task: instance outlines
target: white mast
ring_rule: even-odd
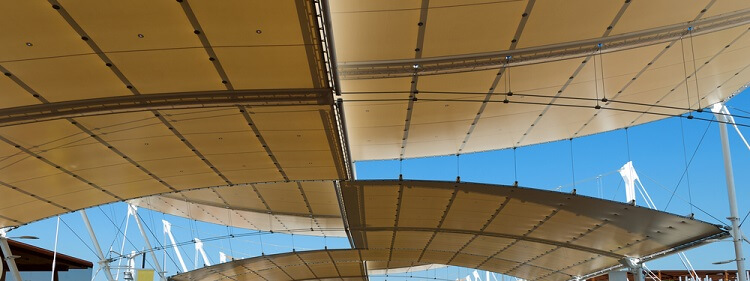
[[[162,220],[163,224],[164,231],[168,236],[171,242],[172,246],[171,246],[174,250],[176,254],[181,267],[183,271],[181,272],[188,272],[188,270],[186,266],[182,256],[179,250],[175,241],[175,239],[171,231],[171,223],[165,220]]]
[[[724,163],[730,210],[730,216],[728,219],[731,221],[732,227],[731,231],[735,250],[737,268],[738,270],[737,275],[739,281],[746,281],[746,272],[744,262],[744,257],[742,247],[742,235],[739,226],[739,219],[736,196],[730,149],[726,124],[730,122],[734,125],[734,121],[723,103],[717,103],[712,106],[712,110],[719,122],[720,133]]]
[[[145,243],[148,248],[147,250],[151,255],[154,262],[154,265],[157,271],[160,276],[161,280],[166,280],[165,273],[162,269],[158,261],[157,257],[145,231],[141,221],[137,213],[137,209],[134,205],[128,204],[128,205],[132,211],[133,216],[140,231]]]
[[[203,248],[203,243],[200,239],[196,238],[194,238],[196,253],[200,253],[203,260],[205,266],[211,266],[211,264],[208,258],[206,253]],[[196,261],[197,263],[197,258]]]
[[[95,234],[85,210],[80,210],[81,215],[92,241],[96,249],[96,253],[100,260],[99,265],[109,281],[113,281],[115,280],[110,271],[109,263],[103,253],[101,249]]]

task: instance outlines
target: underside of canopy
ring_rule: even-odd
[[[0,227],[11,227],[101,204],[126,201],[166,213],[219,224],[267,231],[332,236],[348,235],[356,249],[289,253],[230,262],[178,275],[173,280],[225,279],[252,280],[366,280],[368,271],[441,264],[488,270],[531,280],[559,281],[616,268],[624,257],[650,259],[726,236],[724,229],[700,221],[614,202],[567,194],[506,186],[422,181],[353,181],[352,160],[395,159],[466,153],[522,146],[594,134],[686,113],[729,98],[750,81],[750,4],[746,1],[541,1],[431,0],[160,1],[137,0],[114,2],[61,0],[0,2],[0,25],[5,27],[0,40]]]
[[[637,125],[696,110],[729,98],[750,81],[750,30],[750,4],[746,1],[533,1],[365,1],[331,0],[341,82],[353,160],[397,159],[466,153],[523,146],[584,136]]]
[[[236,260],[179,274],[170,278],[171,281],[210,281],[227,279],[241,281],[265,280],[284,281],[315,280],[331,280],[344,281],[367,280],[369,275],[378,275],[385,270],[379,265],[385,265],[390,257],[384,256],[382,252],[356,249],[337,249],[335,250],[316,250],[277,254]]]
[[[228,279],[241,281],[262,280],[287,281],[302,280],[334,280],[345,281],[368,280],[365,265],[363,261],[369,251],[363,250],[316,250],[263,256],[238,260],[199,269],[173,276],[169,280],[173,281],[224,280]]]
[[[420,181],[356,181],[341,183],[341,191],[348,225],[355,247],[388,257],[383,268],[403,267],[411,265],[440,264],[482,269],[530,280],[567,280],[620,266],[620,261],[627,257],[648,260],[661,255],[701,244],[707,240],[726,236],[726,232],[717,226],[688,218],[622,203],[571,194],[533,189],[482,184]]]
[[[231,191],[240,188],[231,186],[263,182],[336,179],[345,177],[340,144],[337,138],[330,104],[329,105],[271,106],[150,111],[72,118],[4,127],[0,128],[0,148],[4,156],[0,184],[4,187],[0,212],[3,226],[19,225],[57,214],[111,202],[116,202],[156,194],[177,192],[171,199],[187,200],[180,192],[201,188],[212,187],[194,194],[211,191],[214,196],[202,200],[214,200],[218,207],[225,208],[234,203]],[[303,200],[292,208],[306,208]],[[222,196],[220,190],[227,190],[230,194]]]
[[[142,198],[128,201],[132,204],[160,212],[201,221],[241,228],[284,233],[336,237],[346,237],[334,181],[299,181],[297,182],[285,182],[243,185],[186,191]]]
[[[334,104],[329,59],[325,53],[319,3],[305,0],[292,1],[252,2],[238,0],[217,2],[187,1],[156,2],[141,0],[114,3],[51,0],[0,3],[0,24],[7,27],[0,42],[0,92],[0,187],[3,195],[0,199],[0,227],[16,226],[59,214],[111,202],[118,202],[141,197],[204,188],[215,191],[217,206],[226,208],[233,201],[214,189],[254,183],[346,179],[350,173],[343,138],[340,112]]]
[[[171,280],[341,280],[366,280],[367,275],[402,272],[404,268],[421,269],[448,265],[492,271],[529,280],[562,281],[588,276],[621,267],[623,258],[638,258],[645,261],[700,245],[714,239],[726,238],[727,232],[718,226],[684,217],[622,203],[571,194],[517,187],[466,183],[423,181],[345,181],[339,183],[347,225],[355,249],[296,252],[250,258],[204,268],[174,276]],[[287,189],[270,183],[267,187],[282,192]]]

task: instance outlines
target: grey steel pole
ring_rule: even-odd
[[[12,274],[15,281],[22,281],[20,273],[14,260],[16,257],[13,256],[8,243],[6,237],[2,236],[0,238],[0,248],[4,256],[5,261],[9,268],[9,272]]]
[[[148,251],[151,255],[154,262],[155,268],[160,276],[161,280],[166,280],[165,276],[165,272],[163,272],[161,267],[158,261],[158,259],[152,246],[151,245],[147,235],[143,228],[142,223],[137,213],[137,210],[135,206],[128,204],[129,208],[131,208],[133,216],[135,220],[146,245],[148,247]],[[144,261],[145,263],[145,256]]]
[[[746,281],[746,272],[744,262],[744,258],[742,246],[742,235],[739,226],[739,219],[736,196],[733,172],[730,149],[726,124],[731,121],[727,117],[728,111],[725,110],[723,104],[721,104],[722,111],[713,110],[719,122],[719,126],[722,148],[725,171],[726,180],[730,210],[730,217],[728,218],[731,222],[732,226],[731,232],[735,249],[736,261],[738,271],[737,273],[739,281]]]
[[[634,269],[633,267],[634,280],[637,281],[645,281],[645,276],[643,271],[644,269],[642,265],[643,264],[638,264]]]
[[[99,265],[109,281],[113,281],[115,280],[111,273],[108,262],[101,249],[97,239],[85,210],[80,210],[81,215],[84,223],[87,229],[91,239],[96,251],[96,253],[99,258]]]

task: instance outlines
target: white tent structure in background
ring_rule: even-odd
[[[196,254],[195,259],[195,269],[199,268],[198,265],[198,254],[200,253],[201,256],[204,263],[204,266],[211,266],[211,263],[208,258],[206,253],[203,248],[203,242],[198,238],[194,238]]]
[[[633,166],[632,161],[629,161],[622,167],[618,170],[620,174],[625,182],[626,192],[626,201],[629,203],[634,205],[636,203],[635,186],[635,182],[638,181],[638,183],[642,185],[638,176]]]
[[[632,161],[628,161],[624,166],[620,168],[619,172],[623,178],[626,186],[626,202],[635,206],[636,200],[635,190],[638,186],[638,191],[641,195],[649,208],[656,210],[658,209],[640,180],[638,175],[633,165]],[[682,263],[691,275],[694,280],[698,280],[700,279],[687,256],[681,251],[678,255]],[[633,270],[645,270],[649,276],[656,276],[644,264],[636,260],[633,265],[629,267]],[[636,181],[638,184],[636,187]]]
[[[493,281],[498,281],[497,276],[496,278],[496,273],[488,271],[485,271],[485,276],[484,280],[480,277],[480,275],[479,271],[475,270],[471,274],[461,279],[456,279],[460,281],[490,281],[495,280]],[[522,281],[522,279],[517,279],[518,281]],[[473,280],[472,278],[473,275]]]
[[[640,180],[631,160],[618,170],[623,179],[625,183],[626,189],[626,202],[635,206],[636,202],[636,189],[644,199],[648,207],[652,209],[658,209]]]
[[[219,254],[219,263],[224,263],[228,261],[234,261],[236,257],[228,255],[225,253],[220,251]]]
[[[183,258],[177,246],[177,244],[171,230],[171,223],[165,220],[162,220],[163,224],[163,230],[166,235],[167,233],[167,235],[171,242],[171,247],[174,251],[177,257],[183,272],[187,272],[188,270],[186,266]]]

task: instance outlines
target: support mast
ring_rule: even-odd
[[[101,269],[105,274],[107,280],[111,281],[115,280],[110,271],[109,263],[103,253],[97,239],[94,231],[90,223],[90,221],[85,210],[80,210],[81,215],[84,223],[87,229],[95,249],[96,253],[100,260],[98,262]]]
[[[132,211],[134,218],[143,238],[149,253],[150,253],[154,262],[155,269],[156,269],[162,280],[166,280],[165,273],[162,269],[159,263],[156,255],[152,246],[151,245],[147,235],[142,225],[142,223],[137,213],[137,210],[135,206],[128,204]]]
[[[19,271],[17,266],[15,262],[16,256],[13,256],[6,237],[6,229],[0,229],[0,248],[2,251],[5,261],[9,268],[8,270],[16,281],[21,281],[22,279]],[[0,269],[2,266],[0,263]]]
[[[728,218],[731,222],[732,229],[731,230],[735,250],[738,280],[741,281],[746,281],[746,274],[742,244],[742,235],[739,226],[739,219],[736,196],[731,156],[726,123],[733,122],[729,117],[729,113],[723,103],[717,103],[711,108],[719,122],[719,126],[724,164],[730,210],[730,217]]]

